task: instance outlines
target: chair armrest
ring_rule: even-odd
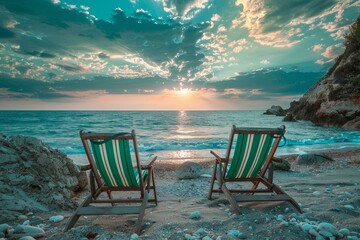
[[[141,164],[141,168],[143,169],[146,169],[151,168],[153,164],[157,158],[157,156],[151,156],[153,157],[149,157],[145,162]]]
[[[226,162],[226,159],[225,158],[221,158],[218,154],[211,150],[210,153],[214,155],[216,159],[217,162],[221,163]]]
[[[78,164],[78,166],[80,169],[80,171],[86,171],[91,169],[91,165],[89,164],[87,165],[83,165],[79,166]]]
[[[272,161],[280,163],[282,162],[282,159],[281,159],[277,157],[272,157]]]

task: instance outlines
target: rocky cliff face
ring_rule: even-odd
[[[339,56],[335,64],[328,72],[325,77],[321,79],[310,89],[304,95],[299,101],[292,102],[287,114],[291,114],[296,120],[309,120],[317,124],[325,126],[343,127],[353,129],[360,129],[360,44],[357,40],[353,42],[349,40],[345,52]],[[357,22],[360,30],[359,18]]]
[[[0,134],[0,207],[1,211],[0,218],[0,222],[4,222],[15,219],[19,216],[30,212],[47,211],[54,209],[66,209],[75,207],[76,203],[72,198],[76,193],[84,188],[87,183],[86,174],[80,171],[78,167],[64,154],[57,150],[53,149],[34,137],[16,136],[7,136]]]

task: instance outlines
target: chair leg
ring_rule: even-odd
[[[152,167],[151,170],[152,180],[153,190],[155,201],[157,207],[158,204],[156,191],[155,178],[154,170]]]
[[[140,211],[136,225],[135,233],[136,232],[139,236],[141,233],[141,229],[143,221],[143,219],[145,214],[145,210],[147,205],[148,199],[149,196],[148,191],[145,190],[144,193],[144,197],[142,202]]]
[[[113,199],[112,193],[109,189],[107,192],[107,194],[110,200]],[[115,203],[111,203],[112,206],[115,206]]]
[[[215,181],[217,172],[217,161],[215,161],[213,172],[211,181],[210,186],[210,187],[208,195],[208,199],[211,200],[212,198],[212,194]]]
[[[78,220],[80,217],[79,213],[78,215],[78,210],[89,205],[90,204],[92,199],[92,195],[89,195],[77,209],[72,215],[69,219],[67,224],[64,230],[64,232],[65,232],[72,228]]]
[[[226,186],[226,184],[223,184],[222,187],[222,191],[224,192],[225,196],[229,201],[231,206],[232,206],[233,210],[234,213],[237,214],[241,214],[241,212],[238,204],[234,197],[233,197],[231,193]]]

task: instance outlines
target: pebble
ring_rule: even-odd
[[[23,237],[22,237],[18,240],[34,240],[36,239],[30,236],[25,236]]]
[[[354,210],[356,208],[352,205],[344,205],[345,208],[350,210]]]
[[[130,237],[131,240],[137,240],[138,239],[138,235],[135,233],[133,233]]]
[[[22,225],[30,225],[30,220],[27,220],[23,222]]]
[[[24,236],[31,236],[35,238],[39,238],[47,236],[46,235],[45,231],[42,229],[37,227],[25,225],[17,225],[14,230],[12,237],[16,238],[20,238]]]
[[[318,234],[315,239],[316,240],[325,240],[325,239],[322,235]]]
[[[350,240],[357,240],[360,239],[356,236],[347,236],[347,239]]]
[[[310,224],[306,223],[302,223],[300,226],[301,228],[304,232],[309,232],[312,228],[313,230],[313,226]]]
[[[201,239],[203,240],[211,240],[213,239],[208,236],[206,236]]]
[[[322,195],[321,194],[321,192],[320,191],[317,191],[313,192],[313,195],[318,196]]]
[[[318,224],[317,229],[319,232],[322,231],[330,232],[333,235],[338,235],[338,231],[336,227],[335,226],[331,224],[326,222],[321,222],[323,223]]]
[[[59,222],[63,220],[64,218],[64,216],[60,215],[56,215],[49,218],[50,223],[51,222],[55,222],[53,223],[58,222]]]
[[[195,234],[202,235],[206,235],[207,233],[203,228],[199,228],[195,233]]]
[[[327,238],[333,237],[333,234],[330,232],[321,230],[320,232],[319,230],[319,234],[325,237],[329,237]]]
[[[278,221],[284,221],[285,219],[284,215],[280,214],[276,217],[277,222]]]
[[[24,215],[19,215],[18,218],[20,220],[27,220],[28,218],[28,216]]]
[[[191,240],[194,238],[189,234],[185,234],[185,239],[187,240]]]
[[[238,236],[239,239],[246,239],[247,237],[248,236],[244,233],[240,233]]]
[[[316,237],[316,236],[320,234],[313,228],[311,228],[308,233],[311,235],[312,235]]]
[[[339,233],[345,236],[349,235],[350,234],[350,230],[346,228],[343,228],[339,230]]]
[[[231,230],[227,233],[227,236],[232,237],[238,237],[240,234],[241,233],[237,230],[233,230],[235,229]]]
[[[201,213],[198,211],[193,211],[189,216],[190,219],[197,219],[201,218]]]
[[[289,208],[285,208],[284,210],[284,214],[285,213],[289,212],[290,209]]]

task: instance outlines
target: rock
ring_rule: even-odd
[[[25,236],[23,237],[22,237],[18,240],[34,240],[36,239],[30,236]]]
[[[300,154],[302,155],[298,155],[298,158],[297,156],[296,160],[299,165],[310,165],[323,163],[331,161],[335,161],[333,159],[325,155],[311,154]]]
[[[7,234],[10,227],[8,224],[0,224],[0,234],[6,235]]]
[[[240,233],[238,236],[239,239],[246,239],[247,237],[248,236],[244,233]]]
[[[189,216],[190,219],[197,219],[201,218],[201,213],[198,211],[193,211]]]
[[[326,222],[321,222],[323,223],[318,224],[317,229],[321,235],[325,236],[326,235],[321,234],[320,231],[324,231],[329,232],[333,235],[338,235],[338,231],[336,227],[335,226],[331,224]]]
[[[352,205],[344,205],[345,208],[349,210],[353,210],[356,208]]]
[[[325,237],[329,238],[333,237],[333,234],[331,232],[325,231],[319,231],[319,234]]]
[[[345,123],[342,127],[345,128],[349,129],[358,130],[360,129],[360,117],[356,117],[356,118]]]
[[[287,114],[286,115],[283,119],[283,121],[288,122],[297,122],[297,121],[292,114],[289,113]]]
[[[31,226],[25,225],[17,225],[15,228],[13,233],[11,234],[9,234],[11,238],[19,238],[27,236],[30,236],[34,238],[38,238],[45,237],[46,235],[45,231],[42,229],[38,227]]]
[[[237,238],[240,234],[241,233],[237,230],[233,230],[235,229],[231,230],[227,233],[227,236]]]
[[[64,216],[60,215],[55,215],[57,216],[53,216],[49,218],[49,221],[52,222],[59,222],[63,220],[64,218]]]
[[[274,170],[290,171],[291,165],[289,162],[283,159],[278,159],[281,161],[279,162],[272,161],[274,162],[272,162]]]
[[[0,216],[0,222],[7,222],[16,218],[24,221],[27,217],[23,214],[30,211],[36,212],[63,209],[74,209],[77,205],[76,201],[72,199],[76,192],[85,188],[87,181],[83,180],[87,178],[85,172],[81,172],[79,168],[64,154],[57,150],[53,149],[45,144],[37,138],[22,136],[9,136],[5,138],[0,138],[0,159],[5,159],[7,164],[0,164],[1,180],[1,185],[0,190],[2,198],[0,202],[0,209],[7,209]]]
[[[313,227],[313,225],[306,223],[302,223],[300,226],[303,231],[308,233],[311,229],[315,229]]]
[[[339,232],[341,234],[345,236],[349,235],[350,234],[350,230],[346,228],[342,228],[344,229],[340,229]]]
[[[138,239],[138,235],[135,233],[133,233],[130,237],[131,240],[137,240]]]
[[[266,110],[263,114],[268,115],[284,116],[285,116],[287,111],[282,108],[281,106],[277,106],[273,105],[272,107],[271,105],[271,108]]]
[[[176,170],[176,174],[179,179],[191,179],[200,177],[202,173],[203,169],[203,167],[199,164],[194,162],[188,161],[186,162],[185,162]]]
[[[297,120],[308,120],[318,125],[341,127],[355,129],[360,129],[360,63],[360,47],[353,43],[348,43],[344,52],[344,53],[337,57],[336,61],[333,67],[330,68],[326,75],[311,87],[303,96],[299,101],[291,103],[288,112],[294,116]],[[359,27],[359,17],[356,21]],[[355,22],[353,26],[357,26]]]
[[[208,236],[206,236],[201,239],[203,240],[211,240],[213,239]]]

